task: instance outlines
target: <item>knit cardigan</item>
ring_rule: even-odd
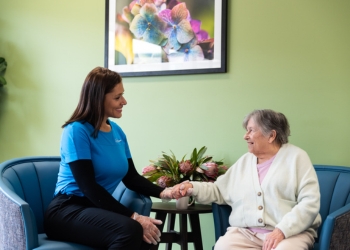
[[[193,185],[193,195],[198,202],[204,204],[209,204],[214,202],[220,204],[229,204],[232,208],[232,212],[229,218],[230,226],[237,227],[258,227],[272,230],[276,227],[280,229],[287,238],[305,231],[309,232],[315,237],[317,237],[317,229],[321,223],[321,218],[319,214],[320,206],[320,194],[318,181],[316,173],[309,157],[305,151],[291,144],[284,144],[279,150],[266,175],[260,186],[257,170],[257,157],[251,153],[246,153],[233,165],[229,169],[226,173],[218,178],[216,182],[212,183],[202,182],[191,182]]]

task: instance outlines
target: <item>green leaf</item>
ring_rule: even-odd
[[[6,60],[2,57],[0,57],[0,87],[2,87],[7,84],[6,79],[3,77],[6,71],[7,65],[7,64]]]
[[[159,160],[159,161],[154,163],[154,165],[158,168],[165,169],[163,168],[168,169],[169,169],[167,165],[165,164],[163,160]]]
[[[163,156],[166,161],[167,162],[171,162],[171,157],[167,156],[169,155],[163,154]]]
[[[204,157],[203,156],[207,149],[207,147],[203,146],[198,152],[198,156],[196,156],[200,159]]]
[[[210,157],[203,158],[202,163],[210,162],[211,161],[213,157],[209,156]]]
[[[153,176],[147,177],[148,180],[152,182],[154,182],[160,177],[164,175],[165,174],[159,173],[154,174]]]
[[[198,160],[197,155],[197,150],[195,147],[191,155],[191,162],[193,165],[197,165],[197,158]]]
[[[146,173],[142,174],[142,176],[150,176],[158,172],[158,170],[154,170],[150,171]]]
[[[7,84],[7,83],[4,77],[2,76],[0,76],[0,87],[1,87]]]
[[[5,73],[7,67],[7,63],[6,60],[2,57],[0,57],[0,74],[2,77]]]

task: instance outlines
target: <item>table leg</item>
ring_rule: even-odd
[[[159,212],[157,212],[155,218],[155,219],[163,221],[164,222],[160,225],[157,225],[157,226],[161,233],[162,231],[163,233],[164,224],[166,217],[167,213]],[[159,242],[157,245],[154,245],[149,249],[154,250],[158,250],[159,246]]]
[[[194,236],[193,241],[194,245],[194,249],[197,250],[203,250],[202,240],[200,224],[199,215],[197,214],[190,214],[189,216],[191,228],[192,232]]]
[[[188,238],[187,221],[187,214],[181,214],[180,217],[180,230],[181,246],[181,250],[188,250]]]
[[[167,232],[170,232],[174,231],[175,222],[176,218],[176,214],[170,214],[169,212],[168,217]],[[172,243],[166,243],[166,248],[164,249],[168,250],[172,250]]]

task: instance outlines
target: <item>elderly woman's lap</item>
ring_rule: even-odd
[[[285,250],[289,249],[304,250],[312,249],[314,242],[314,238],[311,233],[307,232],[304,232],[299,234],[288,238],[280,242],[278,246],[274,249],[277,250]]]
[[[214,250],[239,250],[252,249],[261,250],[265,236],[264,234],[254,233],[247,229],[234,227],[229,227],[225,235],[219,238],[215,245]],[[313,237],[309,232],[305,232],[291,237],[290,238],[282,240],[274,250],[288,250],[292,249],[299,250],[305,250],[312,249],[314,241]]]
[[[245,229],[234,227],[229,227],[226,232],[224,236],[221,236],[218,240],[215,245],[214,250],[235,250],[252,249],[261,250],[262,246],[263,239],[261,239],[253,233],[247,229]],[[259,236],[264,236],[260,234],[259,234]]]

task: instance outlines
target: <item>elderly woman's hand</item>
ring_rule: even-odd
[[[193,189],[192,190],[193,186],[189,181],[185,181],[181,183],[174,186],[173,185],[172,192],[172,197],[176,199],[178,199],[185,196],[191,196]]]
[[[264,241],[262,250],[270,250],[276,248],[279,243],[284,239],[285,239],[285,237],[283,233],[280,229],[276,228],[270,233],[268,234],[267,235]]]

